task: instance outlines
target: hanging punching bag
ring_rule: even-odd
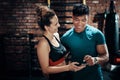
[[[49,9],[50,7],[50,0],[48,0],[47,2],[48,4]]]
[[[117,55],[117,53],[119,49],[119,16],[116,12],[115,9],[114,2],[115,1],[111,0],[109,9],[109,13],[107,13],[105,23],[105,31],[104,29],[105,33],[106,41],[108,47],[109,55],[110,53],[110,58],[112,58],[116,53]]]

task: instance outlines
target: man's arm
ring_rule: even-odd
[[[102,44],[104,45],[97,45],[97,47],[98,57],[96,57],[98,64],[102,64],[108,61],[109,60],[109,56],[108,49],[106,45],[107,44]]]
[[[109,55],[108,50],[106,44],[101,44],[103,45],[97,45],[97,50],[98,56],[94,57],[90,55],[86,55],[84,58],[84,61],[88,64],[86,65],[92,66],[96,64],[101,64],[101,65],[105,63],[109,60]]]

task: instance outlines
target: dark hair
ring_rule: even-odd
[[[45,6],[40,6],[42,7],[38,7],[36,10],[38,18],[37,20],[39,27],[43,30],[45,30],[45,26],[44,28],[45,24],[46,26],[50,26],[51,22],[50,20],[54,17],[52,16],[55,16],[56,15],[54,11]]]
[[[72,10],[74,16],[75,16],[88,15],[89,13],[89,7],[87,5],[81,4],[75,4],[73,8],[73,12]]]

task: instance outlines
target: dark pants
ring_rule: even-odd
[[[49,76],[49,80],[73,80],[70,78],[72,78],[69,72],[61,72],[63,73],[51,74]]]

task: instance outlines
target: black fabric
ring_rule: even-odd
[[[49,80],[72,80],[72,76],[71,76],[70,72],[62,72],[60,73],[54,74],[50,74],[49,76]]]
[[[66,54],[66,49],[56,37],[54,36],[58,42],[59,43],[59,47],[57,47],[53,46],[47,37],[43,35],[48,42],[50,46],[51,51],[50,52],[49,57],[53,62],[58,60],[65,56]]]

